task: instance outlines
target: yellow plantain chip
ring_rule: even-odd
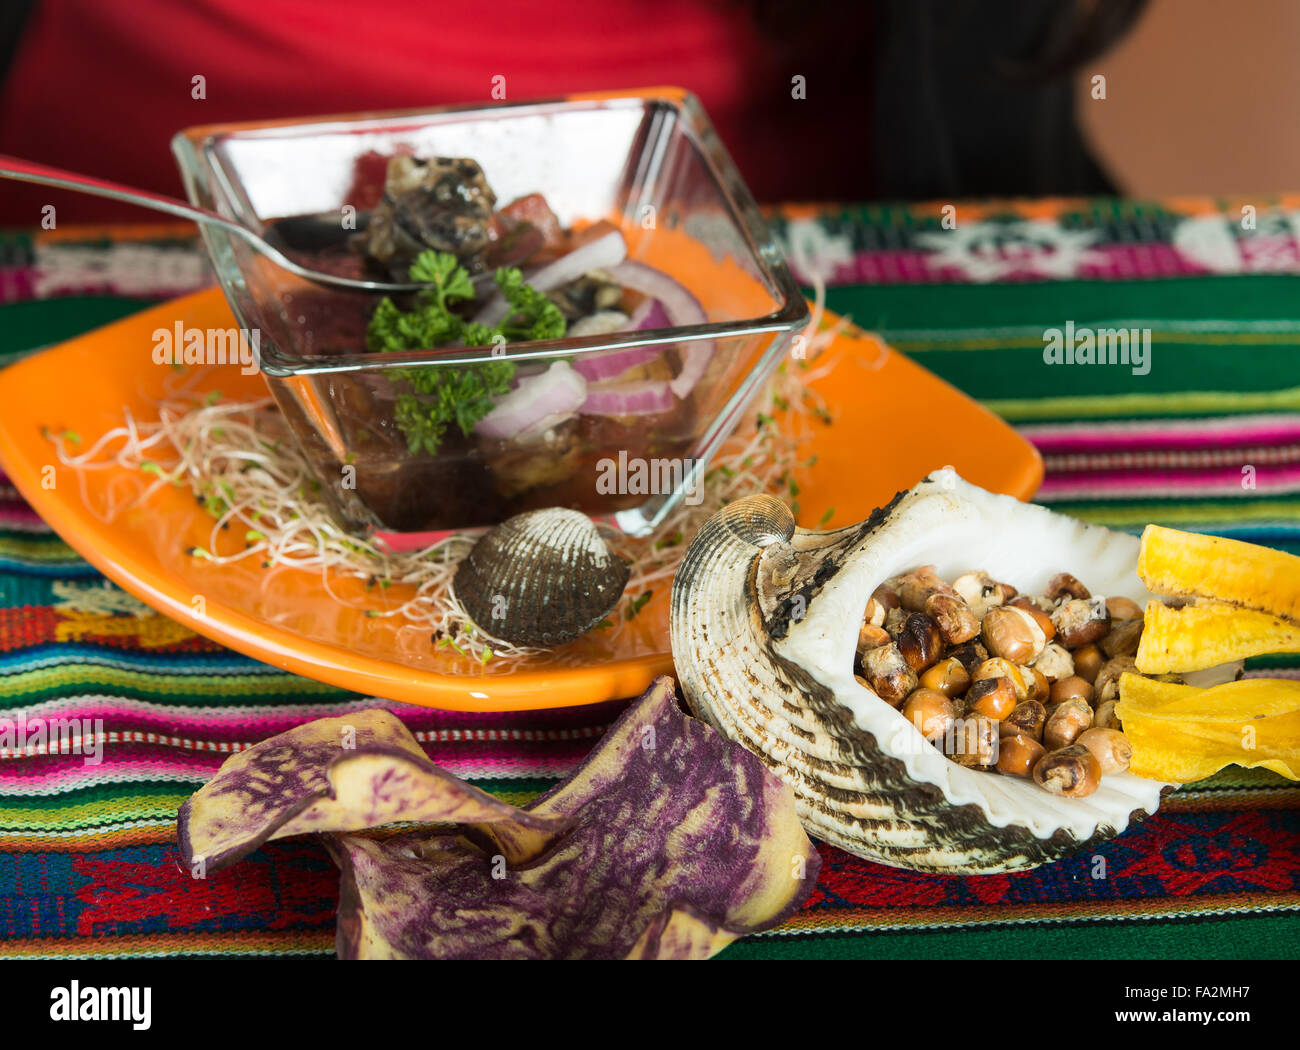
[[[1215,601],[1198,600],[1189,605],[1172,609],[1156,599],[1147,604],[1142,635],[1136,655],[1137,669],[1146,674],[1196,671],[1267,653],[1300,652],[1300,623],[1274,614]]]
[[[1284,552],[1232,539],[1184,532],[1149,524],[1143,532],[1138,561],[1138,574],[1149,590],[1156,594],[1203,597],[1242,606],[1300,622],[1300,558]]]
[[[1139,776],[1176,783],[1200,780],[1229,765],[1268,769],[1290,779],[1300,780],[1300,682],[1290,680],[1246,679],[1205,688],[1153,681],[1128,672],[1120,678],[1120,701],[1115,710],[1134,752],[1129,770]]]

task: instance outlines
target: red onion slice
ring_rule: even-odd
[[[629,369],[648,363],[659,357],[661,352],[657,347],[636,347],[575,356],[572,362],[574,368],[591,383],[598,383],[615,378]]]
[[[626,326],[627,330],[642,331],[670,327],[672,323],[660,300],[647,297],[643,299],[631,315]]]
[[[672,408],[671,390],[666,382],[658,381],[650,393],[644,385],[633,383],[615,387],[611,384],[602,390],[591,390],[582,410],[594,414],[640,414],[638,410],[624,411],[617,406],[628,402],[654,406],[645,410],[648,415]],[[650,362],[661,356],[661,347],[634,347],[575,356],[573,366],[592,383],[601,383],[615,378],[630,369]],[[666,327],[671,324],[659,300],[647,297],[637,307],[622,327],[625,332]],[[612,413],[589,407],[594,396],[596,405],[615,405]],[[628,397],[613,397],[614,389],[631,392]],[[667,403],[659,387],[668,391]]]
[[[619,284],[659,301],[672,326],[687,326],[707,323],[707,316],[698,299],[686,288],[666,273],[642,263],[629,260],[607,268],[611,277]],[[705,372],[714,348],[713,340],[699,340],[681,343],[682,370],[671,382],[672,392],[684,400]]]
[[[608,269],[623,262],[627,255],[626,243],[620,230],[611,230],[561,257],[526,277],[526,283],[541,292],[547,292],[585,275],[595,269]],[[475,322],[491,326],[498,324],[507,314],[509,306],[503,296],[497,294],[485,304],[474,318]]]
[[[545,372],[524,378],[517,387],[499,399],[492,410],[475,426],[475,433],[485,438],[506,440],[516,437],[536,424],[551,417],[557,422],[579,410],[587,397],[587,381],[565,361],[555,361]]]
[[[612,379],[629,369],[650,362],[661,355],[661,347],[638,347],[576,355],[573,361],[574,368],[594,383]],[[624,331],[634,331],[667,327],[672,325],[660,301],[646,297],[617,330]],[[569,331],[570,335],[591,334],[585,330],[579,330],[584,321],[578,321]]]
[[[573,367],[589,381],[594,383],[614,378],[629,369],[648,362],[659,356],[659,349],[643,347],[575,354],[572,362]],[[626,331],[632,328],[632,319],[621,311],[598,311],[575,322],[568,330],[567,334],[573,337]]]
[[[650,415],[671,411],[675,401],[669,382],[661,380],[647,380],[632,383],[591,386],[580,410],[585,414],[611,416],[624,415]]]

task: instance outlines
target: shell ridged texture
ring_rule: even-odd
[[[874,577],[864,561],[872,556],[912,558],[911,550],[942,546],[955,502],[966,491],[982,515],[989,512],[981,491],[953,477],[955,498],[931,478],[858,525],[821,534],[797,529],[780,501],[751,498],[731,505],[704,525],[691,545],[675,578],[671,612],[673,653],[683,691],[694,713],[760,756],[793,789],[800,818],[809,833],[859,856],[894,866],[932,873],[983,874],[1027,869],[1102,841],[1157,807],[1160,785],[1125,776],[1093,800],[1056,799],[1026,781],[959,768],[923,741],[898,713],[852,681],[852,640]],[[1032,513],[1055,523],[1019,522],[1027,533],[1046,527],[1051,539],[1068,548],[1038,558],[1068,567],[1073,555],[1107,541],[1092,525],[1074,542],[1071,520],[1011,501],[991,504],[992,515]],[[1112,562],[1123,563],[1132,538],[1113,534]],[[863,593],[845,597],[845,576]]]
[[[453,591],[475,624],[492,636],[520,646],[554,647],[574,640],[596,625],[614,608],[629,579],[629,566],[609,549],[588,516],[563,508],[548,508],[514,516],[481,537],[457,570]]]

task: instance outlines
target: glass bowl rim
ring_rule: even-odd
[[[739,173],[695,95],[679,86],[625,91],[589,92],[514,101],[461,103],[435,107],[370,111],[255,121],[215,123],[188,127],[173,135],[171,149],[184,174],[192,177],[206,171],[225,172],[211,157],[217,142],[227,138],[294,138],[295,134],[354,133],[367,127],[400,131],[404,121],[413,130],[446,120],[498,119],[515,110],[589,109],[625,101],[629,105],[664,104],[675,110],[715,185],[721,201],[755,263],[777,292],[778,308],[765,315],[745,319],[622,333],[519,342],[504,354],[492,347],[458,347],[382,354],[306,355],[287,353],[274,343],[260,348],[260,368],[268,375],[278,377],[361,371],[393,367],[465,365],[486,359],[523,360],[564,356],[662,343],[731,338],[792,331],[807,323],[809,309],[782,254]],[[253,230],[246,214],[232,217]],[[204,237],[210,258],[213,251]]]

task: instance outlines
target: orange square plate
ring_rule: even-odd
[[[515,669],[468,659],[432,645],[427,632],[328,597],[317,572],[263,567],[254,559],[221,567],[184,553],[191,546],[207,544],[212,521],[187,489],[165,487],[143,503],[105,515],[110,498],[119,507],[153,478],[130,469],[78,472],[59,464],[47,432],[80,434],[82,449],[123,422],[128,407],[138,421],[154,420],[168,370],[151,363],[152,332],[176,324],[202,329],[236,326],[220,290],[213,289],[155,307],[32,356],[0,372],[0,464],[36,512],[92,565],[153,608],[217,642],[275,666],[361,693],[432,707],[493,711],[578,705],[640,694],[654,675],[673,672],[667,624],[668,588],[656,588],[650,601],[616,638],[600,631]],[[817,424],[807,452],[817,459],[800,478],[801,525],[814,525],[833,507],[832,527],[855,522],[933,469],[950,464],[973,483],[1025,499],[1034,495],[1043,470],[1037,452],[1005,423],[935,376],[857,329],[840,336],[812,371],[823,373],[810,385],[824,397],[834,423]],[[209,371],[198,390],[220,389],[226,397],[262,397],[264,382],[233,367]],[[946,426],[919,429],[914,422],[917,404]]]

